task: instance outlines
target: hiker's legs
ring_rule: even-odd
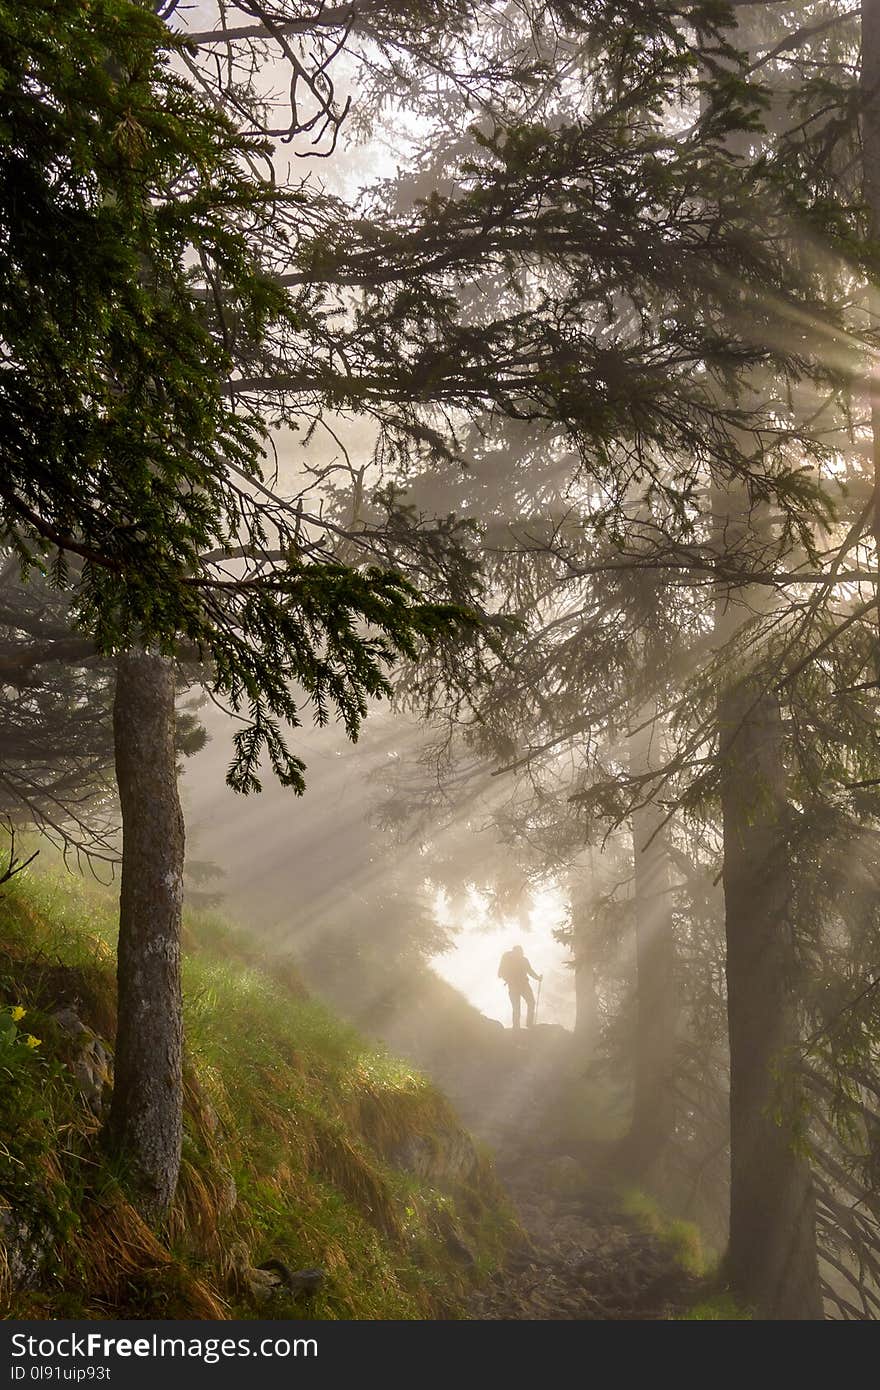
[[[519,1030],[521,1022],[521,1004],[520,993],[513,986],[509,986],[509,993],[512,1009],[512,1025],[514,1030]]]
[[[535,1000],[533,992],[530,985],[527,982],[522,991],[522,997],[525,999],[527,1008],[527,1027],[531,1028],[535,1020]]]

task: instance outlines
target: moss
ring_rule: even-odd
[[[256,967],[252,943],[214,915],[190,916],[186,922],[185,997],[185,1133],[180,1182],[174,1209],[163,1232],[148,1231],[125,1198],[124,1176],[102,1155],[97,1124],[79,1097],[50,1016],[61,1003],[75,1003],[82,1020],[110,1042],[114,1034],[116,904],[109,890],[63,875],[30,872],[8,885],[0,902],[0,1003],[25,1006],[28,1027],[45,1041],[20,1059],[15,1076],[0,1074],[0,1129],[12,1139],[0,1152],[0,1195],[27,1223],[49,1234],[38,1287],[12,1295],[15,1316],[210,1317],[245,1315],[372,1319],[458,1316],[469,1286],[495,1268],[516,1232],[486,1161],[477,1164],[471,1185],[444,1189],[396,1170],[389,1159],[407,1137],[429,1138],[458,1126],[444,1098],[411,1067],[369,1044],[303,992],[289,961],[269,975]],[[321,1266],[328,1279],[309,1305],[280,1297],[255,1305],[246,1271],[272,1257],[294,1268]],[[473,1264],[461,1258],[461,1240],[474,1252]]]

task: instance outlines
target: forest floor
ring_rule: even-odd
[[[698,1276],[699,1246],[690,1242],[697,1232],[678,1223],[645,1230],[646,1209],[636,1204],[630,1209],[599,1158],[603,1146],[579,1146],[566,1140],[559,1128],[559,1097],[577,1067],[571,1035],[558,1028],[541,1028],[519,1035],[499,1031],[483,1065],[474,1057],[466,1075],[442,1078],[467,1124],[494,1151],[496,1169],[529,1240],[495,1275],[492,1284],[472,1297],[468,1315],[475,1319],[524,1319],[664,1320],[686,1316],[702,1295],[702,1282]]]
[[[600,1188],[564,1191],[547,1190],[546,1174],[554,1174],[553,1160],[524,1165],[521,1158],[507,1170],[500,1154],[497,1169],[530,1242],[496,1273],[490,1286],[472,1297],[467,1314],[474,1319],[524,1319],[665,1320],[687,1316],[701,1296],[701,1280],[682,1266],[679,1249],[661,1234],[641,1229],[639,1218],[621,1212],[613,1194]]]
[[[663,1319],[719,1315],[692,1311],[705,1296],[699,1234],[689,1223],[666,1221],[645,1194],[622,1191],[608,1163],[622,1121],[613,1104],[586,1076],[580,1050],[571,1032],[547,1024],[516,1034],[470,1009],[466,1011],[434,988],[418,1008],[383,1017],[381,1031],[393,1048],[412,1057],[448,1095],[466,1126],[491,1151],[497,1172],[528,1239],[494,1276],[490,1286],[471,1296],[467,1315],[475,1319]],[[572,1110],[586,1112],[593,1131],[581,1134],[572,1131]]]
[[[744,1316],[707,1286],[699,1230],[689,1222],[667,1218],[646,1193],[627,1188],[614,1168],[616,1144],[627,1124],[629,1098],[611,1094],[606,1083],[591,1075],[579,1041],[563,1027],[542,1024],[517,1034],[478,1012],[452,987],[429,972],[387,990],[382,998],[343,998],[328,990],[335,1003],[399,1055],[410,1059],[443,1091],[468,1129],[488,1152],[526,1237],[493,1275],[491,1283],[470,1296],[465,1316],[475,1319],[661,1320],[738,1318]]]

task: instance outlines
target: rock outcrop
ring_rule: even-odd
[[[64,1038],[64,1050],[67,1064],[74,1077],[80,1093],[86,1105],[95,1117],[101,1117],[112,1092],[113,1068],[111,1053],[99,1036],[83,1022],[72,1005],[66,1005],[50,1016]]]

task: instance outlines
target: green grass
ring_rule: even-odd
[[[704,1249],[699,1228],[691,1222],[668,1217],[653,1197],[641,1189],[629,1188],[622,1192],[619,1205],[620,1213],[634,1222],[641,1229],[654,1235],[667,1246],[678,1264],[694,1279],[699,1281],[694,1290],[695,1301],[692,1307],[678,1316],[676,1320],[751,1320],[752,1314],[740,1306],[729,1292],[717,1288],[720,1282],[718,1261],[714,1255]]]
[[[19,1316],[233,1316],[256,1311],[265,1316],[380,1319],[457,1316],[470,1283],[493,1269],[516,1232],[487,1164],[481,1160],[469,1186],[447,1187],[416,1179],[394,1164],[396,1149],[413,1134],[437,1142],[459,1127],[444,1098],[412,1068],[374,1047],[305,994],[289,961],[274,964],[271,975],[256,967],[248,937],[210,913],[186,919],[184,981],[187,1052],[184,1150],[178,1196],[166,1229],[149,1232],[126,1199],[123,1177],[102,1155],[98,1126],[80,1098],[66,1063],[65,1040],[50,1016],[58,1004],[76,998],[79,1015],[108,1042],[114,1036],[116,893],[61,872],[28,872],[4,886],[0,904],[0,1008],[24,1007],[15,1046],[4,1050],[0,1067],[0,1133],[11,1137],[0,1149],[0,1197],[39,1239],[42,1271],[33,1289],[5,1287],[10,1312]],[[271,1257],[296,1268],[319,1266],[328,1272],[325,1286],[308,1307],[275,1298],[255,1306],[245,1271]],[[474,1253],[473,1268],[450,1250],[452,1229]],[[25,1031],[43,1040],[37,1048],[25,1045]]]
[[[751,1320],[751,1314],[741,1308],[729,1293],[720,1293],[700,1302],[683,1315],[679,1320]]]
[[[679,1219],[670,1218],[663,1213],[655,1199],[640,1189],[632,1189],[623,1191],[620,1202],[621,1214],[633,1220],[642,1230],[654,1234],[662,1244],[667,1246],[678,1264],[689,1274],[698,1278],[707,1274],[707,1259],[703,1249],[701,1233],[694,1223]]]

